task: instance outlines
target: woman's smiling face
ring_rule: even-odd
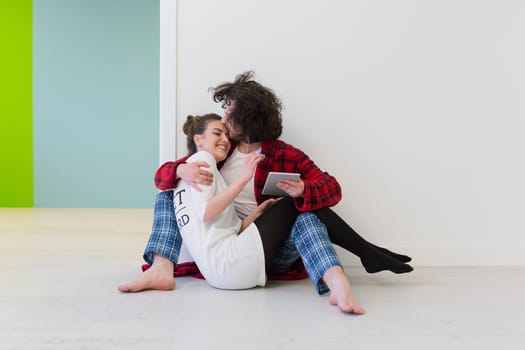
[[[208,123],[205,130],[202,135],[194,135],[194,140],[198,151],[204,150],[212,154],[218,163],[223,160],[227,157],[228,152],[230,148],[230,143],[228,137],[228,132],[225,126],[221,121],[217,120],[213,120]]]

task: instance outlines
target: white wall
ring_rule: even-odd
[[[176,105],[179,156],[186,151],[181,126],[187,114],[222,111],[212,101],[208,88],[233,79],[235,75],[249,69],[255,70],[257,80],[273,88],[285,103],[283,140],[302,148],[322,168],[336,176],[343,187],[344,198],[334,209],[369,240],[409,253],[414,257],[414,265],[474,265],[525,264],[525,186],[524,138],[520,136],[525,126],[525,40],[525,3],[518,0],[349,1],[275,0],[178,0],[177,4]],[[350,254],[339,251],[345,263],[357,262]]]

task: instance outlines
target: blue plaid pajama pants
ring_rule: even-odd
[[[272,263],[272,270],[287,271],[297,259],[301,258],[311,280],[320,295],[330,291],[322,279],[323,274],[332,266],[341,266],[329,237],[325,226],[314,213],[306,212],[298,215],[289,237],[279,255]],[[177,263],[182,243],[182,238],[177,228],[173,200],[173,190],[159,192],[156,198],[152,231],[143,255],[145,261],[151,265],[155,253]]]
[[[153,257],[155,253],[167,258],[176,264],[179,256],[182,244],[182,237],[179,232],[176,222],[173,199],[173,190],[159,192],[156,197],[152,231],[146,246],[143,257],[146,262],[151,265],[153,264]]]

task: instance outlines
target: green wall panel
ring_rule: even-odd
[[[10,1],[0,0],[0,74],[1,78],[0,93],[0,207],[33,207],[33,167],[32,144],[32,48],[32,1],[24,0]]]

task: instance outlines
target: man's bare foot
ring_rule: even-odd
[[[360,307],[355,300],[348,280],[341,267],[339,266],[333,266],[327,270],[323,276],[323,279],[330,289],[330,296],[329,300],[330,304],[336,306],[344,312],[356,314],[360,315],[365,313],[364,308]]]
[[[174,264],[169,260],[159,255],[155,255],[153,264],[150,268],[141,274],[138,278],[131,282],[118,287],[119,292],[138,292],[146,290],[173,290],[175,287],[175,281],[173,275]]]

